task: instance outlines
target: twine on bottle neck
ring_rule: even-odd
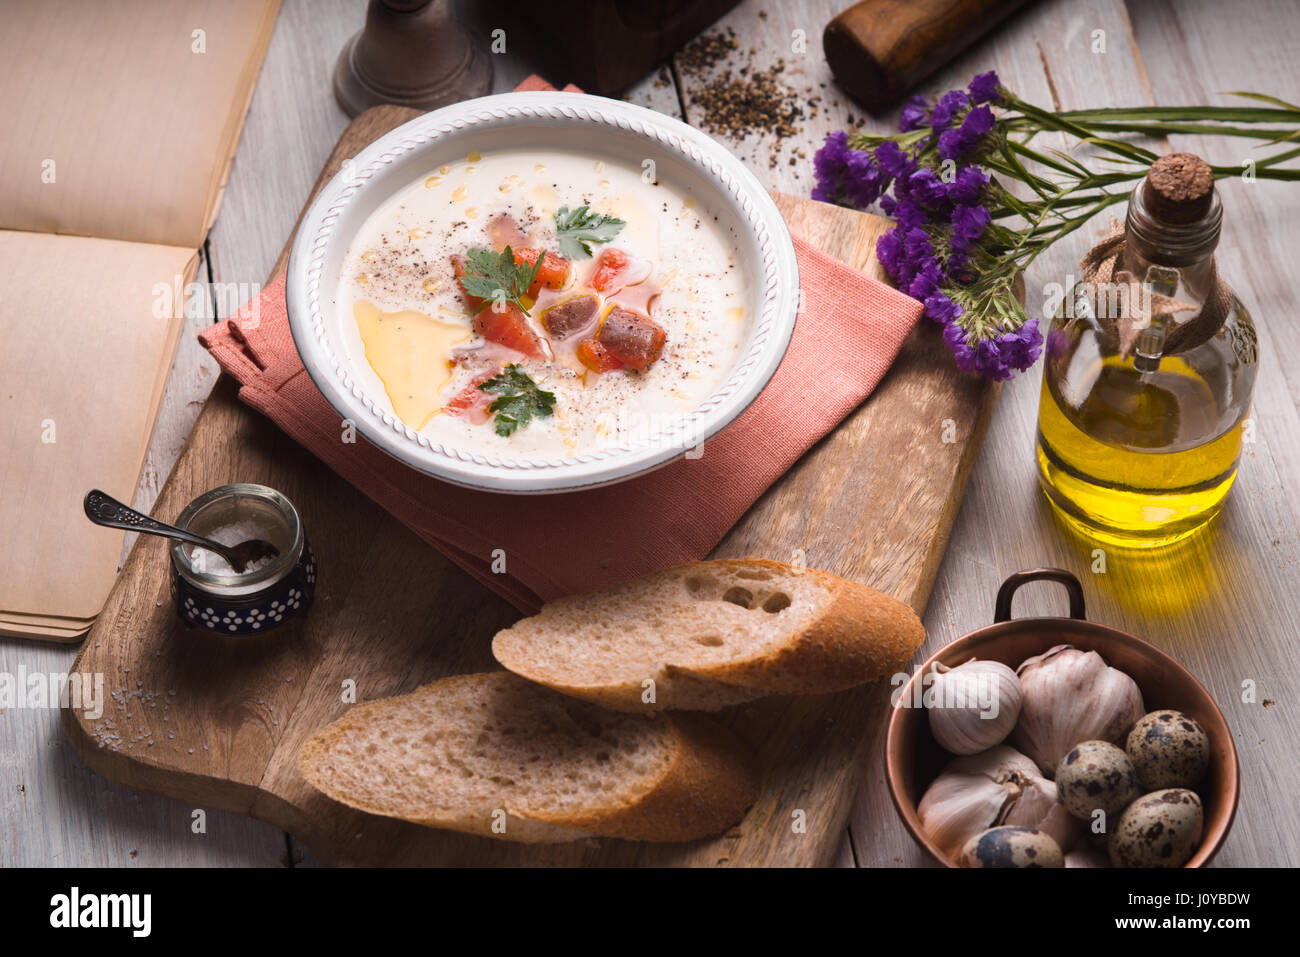
[[[1151,326],[1154,317],[1164,317],[1167,321],[1167,331],[1162,354],[1177,354],[1199,346],[1214,336],[1225,323],[1231,304],[1231,292],[1218,276],[1216,262],[1212,256],[1210,267],[1210,292],[1196,315],[1180,323],[1174,314],[1196,308],[1194,303],[1184,302],[1150,289],[1141,278],[1122,267],[1127,233],[1121,221],[1112,220],[1110,231],[1083,255],[1080,268],[1095,318],[1105,331],[1117,341],[1122,359],[1130,356],[1141,332]],[[1115,296],[1111,293],[1117,286],[1138,293]],[[1104,301],[1100,295],[1104,289],[1106,293]]]

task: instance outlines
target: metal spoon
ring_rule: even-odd
[[[167,524],[134,510],[98,489],[87,492],[84,501],[85,514],[92,522],[102,526],[178,539],[203,547],[221,556],[236,573],[242,573],[249,562],[279,555],[279,549],[269,542],[253,538],[233,546],[224,545],[206,538]]]

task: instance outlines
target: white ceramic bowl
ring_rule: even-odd
[[[614,483],[668,463],[721,431],[755,399],[778,367],[793,333],[798,305],[798,274],[793,244],[784,222],[766,190],[734,155],[706,135],[670,117],[619,101],[576,93],[532,92],[492,96],[459,103],[414,119],[366,147],[327,184],[306,213],[293,244],[287,275],[287,311],[297,351],[316,386],[342,418],[351,420],[365,438],[406,465],[458,485],[516,493],[557,492]],[[350,243],[362,224],[390,196],[430,170],[466,155],[471,136],[474,150],[581,146],[594,158],[641,167],[645,159],[654,160],[657,177],[693,194],[738,235],[738,265],[751,280],[748,337],[727,379],[691,414],[654,435],[629,444],[559,459],[504,458],[442,444],[400,422],[382,388],[376,388],[365,358],[344,333],[343,323],[353,321],[336,302],[339,272]]]

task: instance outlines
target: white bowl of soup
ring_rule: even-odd
[[[770,380],[790,343],[799,306],[797,265],[789,231],[762,185],[730,152],[697,130],[666,116],[618,101],[574,93],[529,92],[480,98],[429,113],[387,134],[350,160],[309,207],[293,244],[287,279],[287,304],[294,341],[309,375],[344,423],[405,465],[458,485],[515,493],[559,492],[619,482],[689,454],[707,455],[707,441],[740,415]]]

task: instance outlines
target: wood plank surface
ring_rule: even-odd
[[[184,630],[164,600],[167,562],[163,548],[135,550],[76,668],[135,680],[145,695],[167,693],[168,738],[153,723],[125,747],[117,740],[102,748],[104,724],[65,710],[64,730],[91,768],[132,786],[252,814],[286,828],[326,860],[353,863],[831,864],[842,851],[842,830],[862,762],[887,714],[885,684],[832,696],[770,699],[730,711],[725,717],[759,752],[765,778],[759,800],[744,822],[721,838],[692,844],[655,846],[612,841],[535,848],[434,831],[356,813],[312,791],[295,769],[301,742],[345,710],[337,690],[348,677],[367,674],[357,691],[362,700],[400,693],[445,674],[493,668],[488,642],[493,632],[516,617],[514,611],[277,433],[273,425],[237,402],[230,380],[223,378],[207,404],[158,503],[159,514],[172,515],[203,490],[233,480],[266,482],[296,501],[322,566],[316,605],[306,621],[248,643]],[[922,610],[996,391],[985,382],[952,370],[936,330],[926,324],[909,339],[897,364],[867,403],[795,466],[725,538],[716,555],[794,556],[880,587]],[[872,268],[871,248],[885,220],[788,196],[778,199],[792,228],[859,268]],[[344,133],[317,185],[373,137],[415,114],[387,107],[360,116]],[[956,442],[943,442],[928,422],[952,419]],[[807,830],[790,825],[799,810],[807,816]],[[876,518],[893,507],[897,512],[889,523]]]
[[[1242,770],[1242,798],[1235,824],[1214,866],[1294,866],[1300,862],[1300,817],[1295,802],[1280,796],[1300,786],[1300,765],[1294,760],[1300,668],[1292,649],[1300,627],[1300,542],[1295,507],[1300,481],[1294,384],[1295,324],[1288,319],[1297,281],[1277,255],[1300,242],[1300,192],[1293,184],[1225,183],[1224,239],[1218,256],[1224,275],[1255,309],[1263,358],[1255,395],[1256,440],[1243,453],[1238,483],[1210,536],[1159,556],[1110,549],[1102,555],[1060,527],[1037,488],[1033,454],[1041,370],[1037,367],[1005,386],[948,549],[925,622],[928,635],[923,655],[991,620],[994,594],[1003,577],[1020,568],[1052,564],[1072,570],[1084,583],[1091,618],[1147,639],[1180,660],[1212,691],[1234,732]],[[1290,33],[1278,25],[1297,22],[1294,5],[1261,3],[1249,14],[1238,4],[1133,4],[1138,40],[1130,33],[1129,8],[1116,0],[1033,4],[927,85],[927,96],[961,84],[976,72],[996,67],[1006,83],[1031,102],[1061,107],[1219,102],[1217,90],[1252,89],[1282,94],[1296,88],[1294,58],[1285,53]],[[917,866],[928,862],[898,825],[879,762],[874,762],[850,820],[860,866]],[[1101,219],[1037,259],[1027,276],[1028,302],[1043,302],[1045,285],[1077,270],[1077,261],[1106,223]],[[1017,595],[1017,616],[1063,614],[1065,601],[1057,589],[1043,583]],[[1232,157],[1242,141],[1217,140],[1212,155]],[[1159,91],[1148,88],[1148,77],[1162,77]],[[1254,698],[1243,702],[1247,681],[1254,684]]]
[[[1244,803],[1217,865],[1296,865],[1297,805],[1286,797],[1300,789],[1300,768],[1291,756],[1261,749],[1295,740],[1296,672],[1288,650],[1296,635],[1297,523],[1300,512],[1300,375],[1286,357],[1297,354],[1299,328],[1289,318],[1297,289],[1284,251],[1300,246],[1295,191],[1279,192],[1270,184],[1227,183],[1222,269],[1252,307],[1266,345],[1256,399],[1257,441],[1245,454],[1240,482],[1219,533],[1228,540],[1166,597],[1159,575],[1134,575],[1118,584],[1091,572],[1091,551],[1065,539],[1034,491],[1031,456],[1040,372],[1033,370],[1004,389],[925,615],[928,651],[991,619],[993,591],[1005,573],[1052,561],[1082,573],[1096,619],[1138,631],[1185,660],[1223,700],[1239,700],[1241,682],[1254,679],[1261,689],[1254,706],[1226,708],[1242,754]],[[1213,0],[1036,0],[917,91],[932,96],[994,66],[1022,95],[1040,104],[1089,105],[1199,102],[1227,89],[1257,89],[1294,99],[1298,66],[1289,44],[1300,23],[1291,0],[1224,4]],[[360,26],[364,5],[354,0],[286,0],[256,92],[222,210],[209,242],[216,280],[259,284],[265,277],[321,164],[347,121],[330,94],[329,74],[341,43]],[[62,744],[52,712],[10,711],[0,718],[0,770],[0,863],[102,863],[273,862],[276,846],[248,840],[251,831],[282,837],[268,825],[231,815],[199,844],[185,829],[160,822],[185,820],[189,807],[133,792],[80,771],[86,785],[69,791],[62,778],[81,766],[69,755],[52,759]],[[810,43],[802,67],[826,102],[795,138],[807,157],[769,169],[766,151],[750,147],[751,167],[769,188],[807,195],[811,154],[824,134],[853,120],[869,129],[890,129],[892,117],[872,118],[837,96],[820,55],[820,28],[849,0],[804,0],[787,3],[745,1],[720,23],[735,30],[739,47],[771,60],[789,55],[795,29]],[[866,867],[924,863],[889,804],[879,760],[872,754],[853,818],[854,841],[842,844],[840,858]],[[0,639],[0,669],[67,670],[73,650]],[[1037,261],[1029,276],[1030,299],[1074,265],[1089,240],[1083,231]],[[628,97],[676,113],[679,75],[687,98],[694,81],[677,69],[664,86],[651,77]],[[1040,585],[1017,598],[1017,614],[1055,614],[1064,608],[1058,593]],[[529,72],[526,43],[512,43],[509,54],[494,58],[498,88]],[[158,426],[150,461],[165,462],[189,425],[178,417],[180,434]],[[1181,593],[1195,602],[1166,622],[1160,609]],[[1237,141],[1215,141],[1206,151],[1231,161]],[[184,389],[164,402],[163,417],[194,398]],[[1162,601],[1143,607],[1125,592],[1134,585]],[[193,358],[180,357],[172,380],[194,376]],[[489,5],[460,2],[459,8],[490,18]],[[1093,36],[1103,30],[1105,52],[1093,52]],[[712,134],[741,150],[740,137]]]

